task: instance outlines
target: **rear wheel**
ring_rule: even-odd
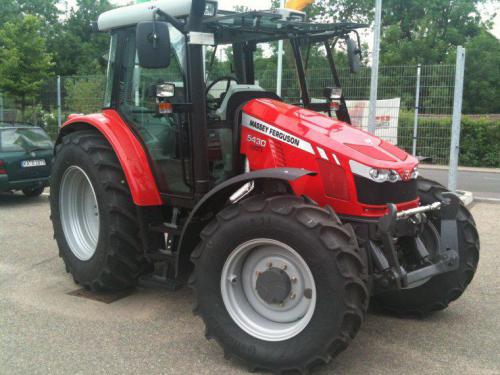
[[[479,237],[474,219],[467,208],[461,203],[457,217],[457,225],[459,249],[459,268],[454,271],[435,276],[412,288],[384,293],[376,296],[375,300],[380,307],[402,315],[414,315],[423,316],[435,311],[444,309],[453,301],[460,297],[473,278],[479,261]],[[426,205],[443,200],[442,193],[447,192],[446,188],[436,182],[419,177],[418,184],[418,189],[422,204]],[[437,249],[438,243],[432,244],[434,237],[439,236],[440,224],[439,214],[435,215],[429,214],[430,222],[425,229],[422,235],[422,239],[428,249]]]
[[[197,311],[205,321],[207,338],[215,338],[227,355],[242,359],[254,369],[263,369],[277,372],[294,371],[305,372],[314,365],[327,362],[345,348],[358,331],[368,306],[369,294],[366,284],[368,273],[366,256],[360,251],[351,227],[342,224],[333,212],[304,202],[301,198],[290,196],[261,197],[257,196],[224,209],[202,232],[202,241],[192,255],[195,268],[191,282],[197,293]]]
[[[73,275],[75,281],[87,288],[95,291],[116,290],[134,286],[144,263],[140,250],[138,235],[139,228],[134,205],[122,169],[112,148],[103,136],[94,130],[74,132],[64,137],[62,143],[57,146],[51,181],[51,216],[56,240],[67,271]]]
[[[44,187],[40,187],[38,188],[34,188],[24,189],[22,190],[23,194],[27,197],[36,197],[40,196],[43,192],[44,191]]]

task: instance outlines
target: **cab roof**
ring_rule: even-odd
[[[325,40],[344,35],[361,28],[367,27],[369,25],[349,22],[331,23],[320,23],[306,22],[302,20],[284,18],[281,13],[273,11],[253,11],[241,13],[221,11],[217,16],[204,18],[203,24],[206,31],[214,33],[216,44],[223,44],[246,41],[260,42],[294,38],[303,38],[309,40]]]

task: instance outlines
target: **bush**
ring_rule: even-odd
[[[473,119],[463,115],[462,120],[459,162],[461,166],[500,168],[500,121],[486,118]],[[431,157],[434,163],[441,164],[448,164],[451,134],[451,116],[443,117],[419,117],[417,149],[417,155]],[[402,112],[399,117],[398,146],[407,150],[412,150],[413,124],[413,113],[407,112]]]

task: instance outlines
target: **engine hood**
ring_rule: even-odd
[[[345,123],[316,112],[270,99],[256,99],[249,102],[244,108],[245,113],[265,123],[281,129],[308,143],[313,147],[319,147],[326,152],[334,153],[338,159],[343,159],[347,163],[351,160],[373,167],[383,169],[392,169],[396,171],[402,176],[418,164],[418,160],[404,151],[386,141]]]

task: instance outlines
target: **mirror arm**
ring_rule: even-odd
[[[358,48],[360,52],[360,54],[362,49],[361,46],[361,39],[359,34],[357,30],[353,30],[354,34],[355,33],[357,40],[358,44]]]
[[[156,31],[156,12],[153,12],[153,14],[152,18],[153,18],[152,22],[153,32],[152,36],[153,40],[153,48],[155,49],[157,48],[158,36],[157,32]]]
[[[330,48],[328,41],[323,42],[327,53],[327,57],[334,80],[337,87],[342,88],[341,84],[336,66],[333,55],[334,47],[338,40],[336,39]],[[340,99],[341,105],[338,111],[337,110],[337,115],[338,119],[352,125],[350,116],[345,99],[343,92]]]
[[[185,25],[185,24],[181,22],[167,13],[166,13],[160,9],[157,9],[154,13],[153,17],[155,17],[155,13],[165,18],[167,22],[168,22],[180,32],[183,34],[186,34]]]

